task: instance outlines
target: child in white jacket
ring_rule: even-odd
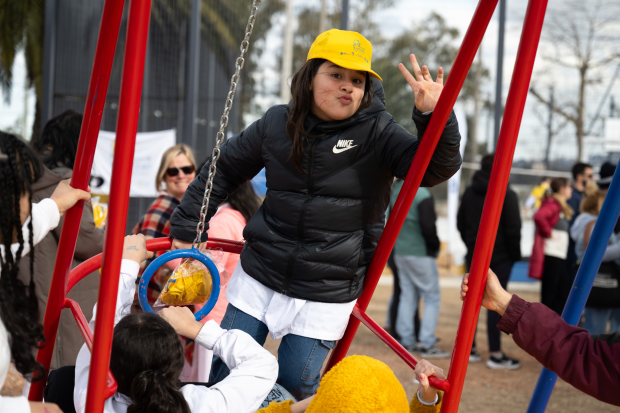
[[[238,330],[223,331],[213,320],[204,325],[196,321],[189,308],[177,307],[166,308],[159,313],[160,317],[149,313],[130,314],[140,263],[148,257],[144,235],[125,237],[115,318],[115,325],[110,367],[118,385],[118,392],[105,402],[104,413],[124,413],[128,411],[152,412],[205,413],[234,413],[255,412],[274,386],[278,372],[278,365],[275,357],[257,343],[247,334]],[[227,378],[211,387],[189,384],[180,387],[179,376],[184,364],[183,350],[178,334],[194,340],[198,344],[212,351],[224,361],[232,372]],[[91,354],[84,345],[77,358],[75,375],[74,404],[78,413],[85,411]],[[89,327],[94,330],[95,320],[94,316]]]
[[[0,388],[4,383],[12,362],[18,372],[28,378],[35,372],[42,373],[44,368],[35,360],[33,351],[43,339],[43,329],[38,320],[38,305],[32,280],[27,287],[18,279],[19,263],[22,256],[26,254],[53,229],[57,226],[63,213],[81,200],[86,201],[91,200],[88,192],[72,188],[67,181],[62,181],[49,199],[45,199],[37,204],[32,204],[32,193],[31,186],[42,175],[42,166],[35,155],[24,142],[12,135],[0,131]],[[61,411],[55,404],[28,402],[27,397],[12,397],[0,396],[0,413],[56,413]],[[30,253],[31,266],[33,257]]]

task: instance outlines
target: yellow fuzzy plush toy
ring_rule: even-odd
[[[322,379],[316,394],[305,411],[307,413],[434,413],[440,412],[442,394],[438,392],[438,402],[432,406],[423,405],[415,394],[409,405],[405,391],[390,368],[382,362],[366,356],[351,356],[344,359],[328,372]],[[256,413],[291,413],[292,400],[287,400],[279,403],[273,402],[267,407]]]

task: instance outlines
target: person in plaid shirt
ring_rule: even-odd
[[[133,229],[132,234],[142,234],[148,239],[170,236],[170,218],[174,210],[179,204],[188,186],[195,177],[196,169],[195,158],[191,149],[186,144],[179,144],[168,149],[162,157],[156,180],[156,187],[160,194],[156,200],[151,204],[146,213]],[[170,262],[155,273],[152,278],[147,289],[149,302],[153,304],[158,298],[162,288],[179,260],[175,260]],[[154,258],[165,252],[160,250],[151,260],[146,261],[145,269]],[[137,293],[133,305],[139,307]]]

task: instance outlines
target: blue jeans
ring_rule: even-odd
[[[279,402],[291,399],[295,402],[297,401],[285,388],[276,383],[259,408],[260,409],[266,408],[272,402]]]
[[[435,333],[438,321],[440,309],[440,292],[438,271],[435,258],[426,256],[395,255],[395,260],[398,270],[398,274],[401,291],[396,324],[396,330],[401,337],[402,346],[410,347],[415,346],[416,342],[413,321],[417,308],[419,297],[424,301],[424,311],[422,316],[419,337],[419,342],[423,348],[432,348],[436,341]]]
[[[585,322],[583,327],[592,335],[606,334],[607,322],[610,321],[611,323],[610,333],[620,333],[620,308],[605,308],[585,307]]]
[[[277,382],[291,393],[298,401],[312,396],[318,388],[321,377],[321,368],[330,350],[335,347],[336,341],[321,340],[289,334],[282,338],[278,351],[279,372]],[[267,325],[230,304],[221,323],[222,328],[227,330],[236,329],[246,332],[260,345],[264,345],[268,332]],[[214,356],[210,375],[210,381],[220,381],[227,377],[230,371],[221,358]]]

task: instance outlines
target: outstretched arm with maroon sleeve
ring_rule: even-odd
[[[620,337],[617,333],[608,335],[590,336],[586,330],[568,324],[556,313],[540,303],[530,303],[504,290],[493,272],[489,270],[482,302],[482,306],[503,316],[497,326],[502,331],[513,336],[515,342],[520,347],[561,378],[583,392],[604,402],[620,406]],[[469,274],[465,274],[461,286],[461,300],[466,299],[469,287],[468,282]]]
[[[540,303],[529,303],[514,295],[498,325],[500,330],[512,335],[517,345],[534,357],[548,369],[558,374],[559,377],[583,392],[604,402],[620,406],[620,337],[617,333],[612,335],[590,336],[586,330],[568,324],[552,310]]]

